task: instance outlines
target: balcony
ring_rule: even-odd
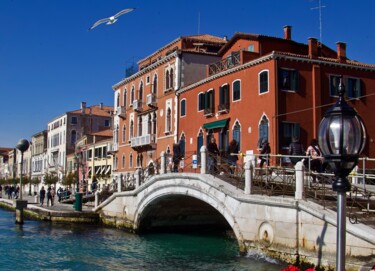
[[[212,117],[214,114],[214,109],[212,108],[205,108],[204,111],[204,116],[207,117]]]
[[[131,147],[134,148],[149,146],[154,147],[155,143],[155,138],[156,138],[154,134],[150,134],[146,135],[137,137],[133,137],[131,140]]]
[[[134,111],[141,112],[143,111],[142,104],[142,100],[134,100],[133,103],[133,107]]]
[[[147,95],[146,104],[151,107],[156,107],[156,95],[153,93],[151,93]]]
[[[234,67],[241,64],[240,59],[240,52],[233,52],[231,55],[224,59],[223,59],[220,61],[209,65],[209,76],[210,76]]]
[[[222,103],[224,104],[219,104],[218,107],[218,113],[222,114],[224,113],[228,113],[229,111],[229,103]]]
[[[126,108],[124,106],[120,106],[116,108],[116,113],[115,111],[116,116],[118,116],[124,119],[126,119]]]
[[[108,154],[112,154],[118,151],[118,143],[111,143],[107,145],[107,152]]]

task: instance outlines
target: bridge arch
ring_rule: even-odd
[[[226,200],[229,198],[222,192],[209,185],[206,187],[202,186],[202,181],[207,180],[207,175],[204,180],[198,177],[197,179],[191,178],[186,179],[181,177],[177,179],[171,179],[171,181],[165,180],[161,182],[155,182],[150,188],[145,190],[145,192],[138,203],[134,213],[134,230],[137,231],[139,230],[148,208],[154,204],[164,199],[167,199],[171,197],[181,197],[180,201],[189,197],[202,202],[214,210],[221,215],[232,230],[239,244],[241,250],[244,250],[243,237],[239,226],[236,220],[235,215],[232,210],[228,207]]]

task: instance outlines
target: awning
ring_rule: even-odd
[[[229,120],[229,118],[221,120],[220,120],[204,124],[203,127],[205,129],[209,129],[222,128],[226,126]]]

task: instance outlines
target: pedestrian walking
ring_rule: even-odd
[[[219,151],[216,143],[216,139],[212,135],[210,142],[207,147],[208,153],[208,172],[212,174],[213,173],[217,173],[218,169],[217,168],[217,157],[219,153]]]
[[[51,205],[49,206],[53,206],[52,195],[52,191],[51,193],[52,188],[49,186],[47,190],[47,207],[48,207],[50,202]]]
[[[180,145],[178,143],[174,143],[176,144],[173,144],[173,154],[172,158],[173,166],[173,172],[178,172],[178,168],[181,158],[181,152]]]
[[[42,186],[40,192],[40,200],[41,206],[43,206],[46,192],[44,188],[44,186]]]
[[[230,168],[230,169],[231,174],[234,174],[235,169],[237,165],[238,158],[239,148],[238,143],[234,138],[230,143],[228,147],[228,161]]]
[[[260,163],[260,168],[262,168],[264,164],[265,163],[266,163],[268,167],[270,164],[270,158],[269,154],[271,153],[271,149],[269,143],[267,139],[264,139],[262,144],[262,148],[260,154],[261,154]]]

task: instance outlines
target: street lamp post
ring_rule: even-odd
[[[335,179],[332,185],[333,191],[337,192],[337,224],[336,257],[336,271],[345,271],[346,222],[346,192],[350,191],[351,185],[346,177],[353,169],[357,165],[359,156],[365,146],[366,136],[366,132],[364,124],[360,117],[357,113],[355,109],[348,105],[344,98],[345,89],[343,85],[341,76],[339,86],[339,99],[326,113],[319,126],[319,134],[318,139],[321,150],[326,162],[329,164],[335,175]]]
[[[29,147],[29,141],[25,139],[21,139],[16,145],[16,147],[21,153],[20,170],[20,200],[22,200],[22,181],[23,163],[23,154]]]

